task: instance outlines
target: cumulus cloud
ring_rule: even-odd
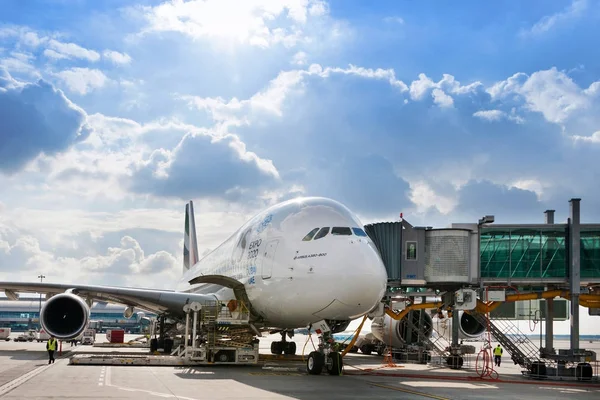
[[[86,139],[91,132],[86,122],[87,114],[66,98],[64,94],[45,81],[41,80],[36,83],[28,83],[24,84],[16,82],[7,71],[0,68],[0,119],[2,126],[0,133],[0,170],[10,173],[15,172],[42,153],[52,155],[65,150],[74,144]]]
[[[291,47],[304,38],[302,28],[310,18],[317,18],[327,14],[328,10],[327,4],[320,0],[311,0],[305,1],[287,0],[276,2],[265,0],[257,0],[245,1],[241,3],[230,0],[221,1],[207,0],[170,0],[153,7],[143,7],[142,12],[147,21],[147,26],[141,33],[145,34],[151,32],[178,32],[194,38],[209,38],[224,39],[253,46],[265,48],[278,43]]]
[[[162,196],[174,196],[186,199],[194,197],[235,197],[246,189],[253,189],[268,185],[279,178],[278,172],[271,160],[266,160],[247,150],[245,145],[236,135],[227,135],[220,137],[205,131],[188,132],[174,150],[158,149],[152,152],[149,157],[135,164],[130,185],[131,190],[141,193],[150,193]]]
[[[520,96],[525,102],[525,106],[528,110],[541,113],[547,121],[559,124],[563,123],[576,112],[588,108],[600,82],[594,82],[586,89],[582,89],[568,76],[554,67],[548,70],[537,71],[529,76],[523,73],[518,73],[503,81],[498,82],[487,89],[493,100],[503,100],[515,95]]]
[[[67,86],[69,90],[80,95],[84,95],[95,89],[102,88],[106,83],[110,81],[101,70],[75,67],[68,70],[62,71],[56,74]]]
[[[590,136],[573,135],[573,139],[577,142],[592,143],[600,143],[600,131],[596,131]]]
[[[109,60],[115,64],[120,65],[127,64],[131,63],[132,59],[128,54],[110,50],[105,50],[103,54],[104,58],[105,58]]]

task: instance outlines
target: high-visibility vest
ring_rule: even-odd
[[[52,350],[52,351],[56,350],[56,340],[49,339],[48,342],[48,350]]]
[[[495,349],[494,347],[494,355],[497,356],[501,356],[502,352],[502,349],[500,347],[496,347]]]

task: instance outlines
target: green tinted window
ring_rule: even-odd
[[[567,265],[565,241],[566,231],[564,227],[533,228],[518,228],[512,229],[487,227],[482,229],[480,244],[481,278],[563,278],[567,276]]]
[[[596,229],[584,228],[582,226],[580,234],[580,258],[581,278],[600,278],[600,230]]]

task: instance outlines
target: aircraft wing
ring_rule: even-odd
[[[87,300],[90,305],[92,301],[104,301],[122,304],[135,307],[159,314],[166,313],[173,316],[184,317],[183,305],[194,301],[203,302],[209,300],[218,300],[214,295],[206,294],[198,294],[155,289],[120,287],[65,284],[26,282],[0,282],[0,291],[4,290],[8,298],[17,300],[19,292],[46,294],[46,300],[54,295],[68,291]]]

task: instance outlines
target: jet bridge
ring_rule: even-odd
[[[513,351],[523,366],[541,371],[541,362],[584,363],[596,357],[579,346],[579,305],[588,307],[590,315],[600,315],[600,223],[580,223],[580,199],[574,198],[569,201],[569,214],[565,223],[554,223],[554,210],[546,210],[544,224],[496,224],[494,215],[486,215],[477,222],[467,223],[452,223],[448,228],[436,229],[426,226],[414,226],[404,219],[394,222],[383,222],[366,225],[365,230],[379,250],[388,274],[388,291],[386,295],[391,305],[399,298],[436,298],[443,298],[442,306],[454,309],[456,292],[462,289],[477,290],[479,299],[483,300],[487,289],[493,289],[503,297],[496,305],[504,304],[505,298],[526,294],[527,308],[522,299],[512,300],[521,303],[499,308],[489,314],[492,320],[497,320],[501,313],[504,319],[545,320],[545,347],[539,349],[540,356],[534,358],[529,350],[520,355],[516,346]],[[571,319],[571,349],[556,352],[553,341],[553,320]],[[496,324],[493,329],[495,337],[508,332],[503,332],[508,325]],[[549,296],[556,291],[567,294]],[[477,319],[483,325],[484,319]]]

